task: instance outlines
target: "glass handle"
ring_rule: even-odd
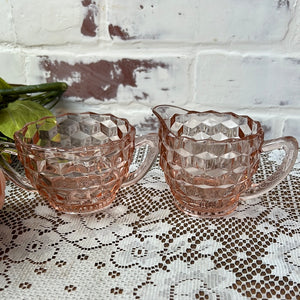
[[[241,195],[241,199],[245,200],[257,197],[271,190],[285,178],[289,173],[292,169],[294,165],[298,155],[298,145],[297,140],[293,137],[281,137],[281,138],[269,140],[264,142],[262,149],[263,152],[271,151],[277,149],[283,149],[285,152],[285,156],[281,164],[275,172],[263,181],[257,184],[253,184],[246,192]]]
[[[17,155],[17,151],[14,144],[12,143],[5,142],[1,142],[0,147],[0,167],[6,177],[20,187],[26,190],[31,191],[36,191],[36,189],[31,185],[29,181],[25,176],[21,176],[14,168],[10,166],[1,153],[7,153],[13,155]]]
[[[127,179],[122,185],[122,187],[128,187],[134,184],[144,177],[144,176],[149,170],[153,164],[156,160],[158,153],[158,138],[157,134],[156,134],[151,133],[146,135],[142,136],[136,138],[135,143],[135,147],[141,147],[145,145],[149,145],[149,149],[145,159],[136,171],[129,173],[129,175]]]

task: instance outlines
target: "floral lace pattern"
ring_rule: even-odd
[[[165,181],[163,173],[158,164],[154,165],[147,175],[137,184],[132,187],[121,189],[112,205],[101,212],[88,215],[69,215],[56,212],[37,194],[23,191],[8,181],[6,189],[6,202],[0,213],[0,299],[221,299],[299,299],[300,291],[300,182],[299,158],[294,168],[287,178],[272,191],[260,198],[241,203],[233,214],[219,219],[199,219],[187,216],[176,209],[172,202],[173,198]],[[280,162],[281,153],[276,151],[262,156],[260,169],[255,180],[260,180],[272,172]],[[144,154],[139,152],[135,159],[137,164]]]

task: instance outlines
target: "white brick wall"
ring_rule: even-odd
[[[272,53],[250,53],[242,55],[239,53],[222,52],[220,53],[211,53],[205,54],[201,53],[197,56],[196,75],[196,102],[207,103],[213,103],[219,110],[223,107],[228,107],[234,109],[237,105],[237,99],[240,108],[253,108],[281,106],[294,107],[300,107],[300,91],[299,87],[300,71],[300,58],[298,61],[285,54],[279,55]],[[205,87],[205,93],[203,93],[203,87]]]
[[[46,1],[38,0],[34,1],[30,0],[11,0],[13,25],[17,43],[24,46],[60,45],[70,43],[81,42],[81,36],[77,29],[81,25],[84,8],[80,5],[80,1],[66,0],[63,1],[63,6],[57,1]]]
[[[151,107],[163,102],[200,110],[213,109],[247,114],[262,121],[268,138],[284,135],[295,135],[300,142],[300,6],[299,0],[253,0],[249,1],[231,0],[177,0],[130,0],[63,0],[3,0],[0,12],[0,76],[12,83],[34,83],[59,80],[68,82],[69,88],[64,98],[56,108],[54,112],[94,110],[113,113],[126,117],[134,124],[139,124],[140,128],[153,130],[152,124]]]
[[[170,1],[134,1],[110,0],[108,7],[108,22],[117,25],[125,29],[129,36],[142,39],[156,39],[166,41],[181,41],[207,43],[250,42],[267,42],[278,41],[283,39],[288,29],[289,22],[294,14],[296,0],[287,1],[261,0],[242,1],[238,0],[189,0],[188,2],[184,0]]]

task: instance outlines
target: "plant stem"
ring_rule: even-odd
[[[52,83],[48,83],[33,85],[25,85],[15,86],[11,88],[5,89],[0,89],[0,95],[4,96],[9,95],[16,95],[30,93],[36,93],[41,92],[52,91],[56,90],[64,92],[68,87],[68,85],[64,82],[54,82]]]

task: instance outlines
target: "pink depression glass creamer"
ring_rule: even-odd
[[[21,187],[30,190],[37,190],[57,210],[69,213],[84,213],[98,211],[108,206],[114,199],[120,187],[132,185],[142,178],[155,160],[158,152],[156,135],[151,134],[135,139],[135,129],[126,119],[118,118],[110,114],[98,114],[89,112],[79,114],[69,113],[54,117],[45,117],[38,121],[27,124],[22,129],[15,133],[15,144],[20,162],[23,164],[26,176],[31,184],[25,182],[25,178],[16,173],[1,157],[0,165],[7,176]],[[146,159],[135,172],[129,173],[129,168],[132,161],[135,147],[149,145],[149,150]],[[13,153],[13,144],[6,144],[6,152]]]
[[[165,105],[159,105],[152,109],[160,122],[159,134],[160,148],[160,165],[164,172],[166,181],[170,187],[176,206],[187,214],[202,217],[216,217],[226,215],[235,210],[240,198],[247,199],[255,197],[267,192],[284,179],[293,166],[297,157],[298,147],[296,139],[292,137],[284,137],[264,142],[264,133],[261,124],[246,116],[241,116],[230,112],[222,113],[211,111],[202,112],[190,111],[175,106]],[[260,155],[262,151],[269,151],[279,148],[284,148],[286,155],[279,169],[264,181],[256,185],[252,183],[251,179],[259,167]]]

